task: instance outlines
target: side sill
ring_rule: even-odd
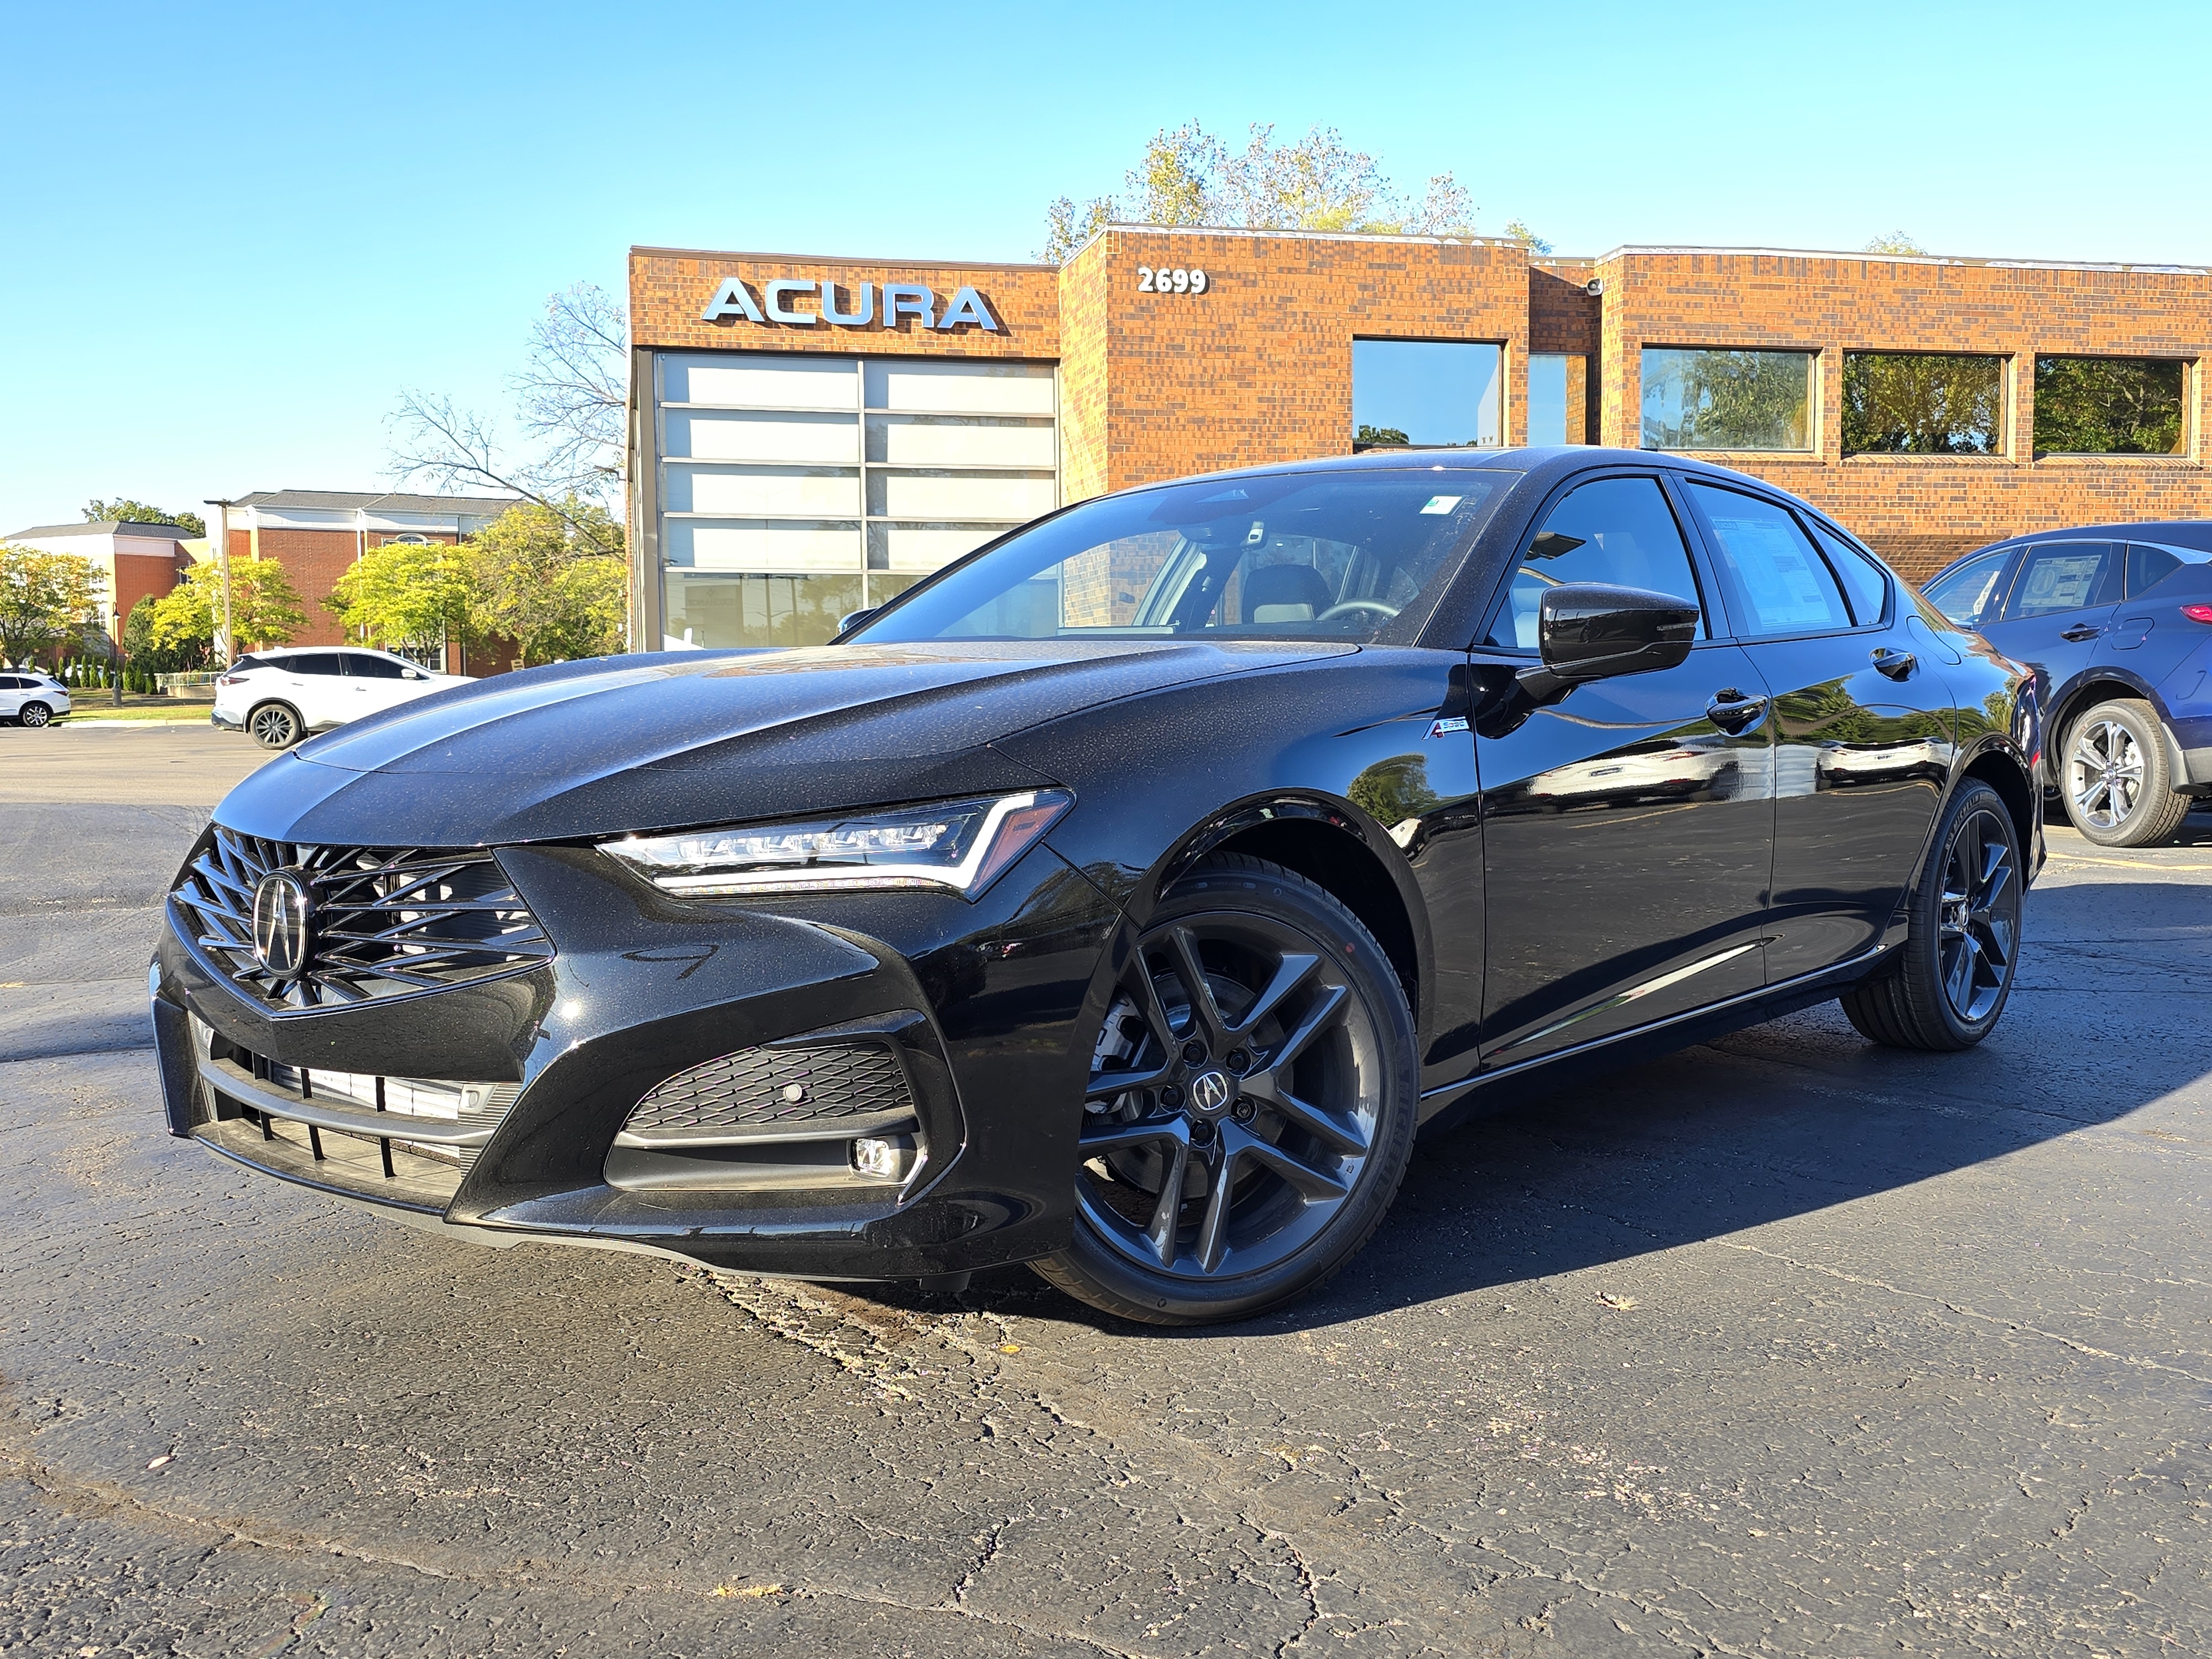
[[[1887,942],[1849,961],[1644,1025],[1478,1074],[1425,1092],[1420,1098],[1419,1121],[1422,1128],[1449,1127],[1437,1121],[1492,1087],[1522,1079],[1547,1067],[1596,1058],[1621,1045],[1640,1045],[1672,1034],[1692,1042],[1689,1032],[1705,1027],[1714,1035],[1824,1000],[1872,972],[1897,945]],[[1684,1046],[1680,1042],[1654,1045],[1661,1048]]]

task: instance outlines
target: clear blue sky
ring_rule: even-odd
[[[1521,217],[1569,253],[1643,242],[1850,248],[1897,227],[1942,253],[2212,264],[2212,198],[2189,81],[2212,57],[2212,5],[2140,0],[2100,5],[1524,4],[1002,7],[982,3],[660,5],[115,6],[83,0],[9,9],[8,117],[0,125],[0,532],[76,516],[88,496],[125,495],[172,507],[262,488],[388,488],[385,419],[400,387],[422,386],[495,408],[542,296],[580,278],[618,289],[631,243],[883,256],[1030,258],[1049,198],[1112,190],[1152,131],[1194,117],[1232,138],[1253,121],[1336,126],[1410,190],[1446,168],[1470,187],[1485,231]]]

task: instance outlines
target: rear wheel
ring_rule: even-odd
[[[52,715],[51,708],[44,702],[33,701],[25,702],[20,709],[17,717],[21,725],[27,727],[44,727],[50,724]]]
[[[256,707],[247,717],[247,730],[258,742],[272,750],[282,750],[298,741],[304,726],[295,710],[283,703],[270,702]]]
[[[1408,1160],[1419,1103],[1413,1021],[1395,970],[1370,933],[1345,906],[1304,878],[1256,859],[1230,854],[1210,860],[1173,890],[1131,953],[1095,1046],[1078,1152],[1076,1232],[1069,1249],[1032,1265],[1044,1279],[1091,1306],[1129,1319],[1191,1325],[1249,1316],[1313,1289],[1362,1248],[1395,1197]]]
[[[1996,1026],[2015,975],[2020,938],[2022,891],[2016,828],[2002,799],[1988,786],[1975,781],[1960,790],[1945,816],[1929,868],[1909,906],[1910,930],[1906,940],[1883,969],[1839,999],[1846,1015],[1863,1036],[1887,1046],[1936,1051],[1965,1049],[1978,1042]]]
[[[2107,700],[2091,708],[2071,726],[2061,771],[2061,793],[2068,818],[2087,840],[2106,847],[2137,847],[2162,844],[2178,830],[2191,804],[2188,797],[2175,792],[2164,730],[2154,708],[2146,700],[2129,698]]]

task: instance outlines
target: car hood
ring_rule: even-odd
[[[216,817],[235,830],[273,839],[324,844],[456,846],[552,840],[786,816],[1044,784],[1052,780],[991,747],[995,739],[1099,705],[1187,683],[1356,651],[1334,642],[1126,641],[855,645],[743,653],[684,653],[610,659],[506,675],[434,694],[317,738],[263,767],[226,797]]]

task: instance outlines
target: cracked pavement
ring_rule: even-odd
[[[1999,1034],[1970,1054],[1917,1057],[1869,1048],[1829,1006],[1505,1110],[1425,1147],[1389,1221],[1322,1295],[1251,1325],[1169,1334],[1102,1322],[1018,1268],[981,1277],[960,1297],[720,1277],[644,1255],[456,1243],[231,1167],[162,1133],[140,1000],[160,892],[209,805],[259,756],[235,738],[65,730],[0,735],[0,1111],[8,1248],[0,1259],[0,1652],[49,1655],[2143,1655],[2212,1652],[2212,818],[2195,816],[2176,848],[2108,854],[2063,831],[2030,904],[2024,972]]]

